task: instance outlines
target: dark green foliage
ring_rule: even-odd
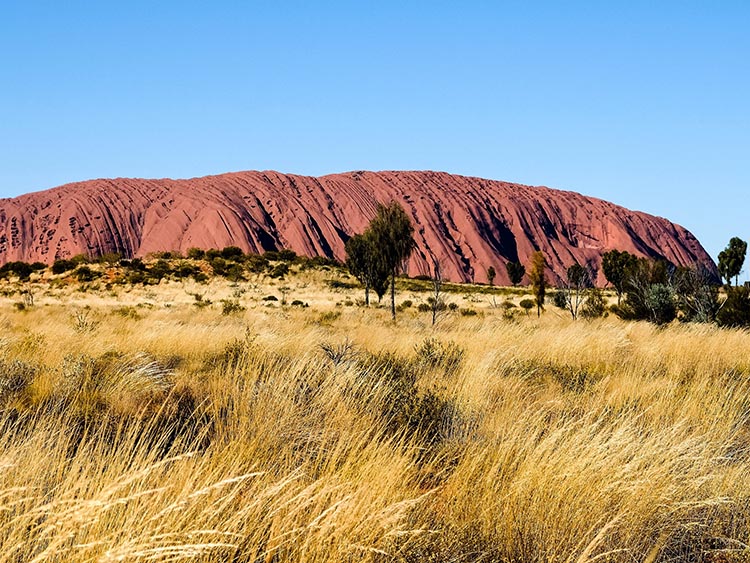
[[[74,274],[76,278],[79,282],[89,282],[99,277],[99,274],[87,266],[81,265],[75,270]]]
[[[649,320],[659,325],[668,323],[676,318],[676,309],[675,294],[671,286],[666,284],[657,283],[650,286],[645,296],[645,305],[649,313]]]
[[[0,267],[0,278],[2,278],[14,275],[18,277],[20,281],[27,281],[32,273],[35,271],[32,265],[21,261],[15,261],[13,262],[9,262]]]
[[[631,264],[626,273],[625,289],[626,293],[624,301],[612,310],[620,317],[629,320],[646,320],[659,324],[668,323],[676,317],[677,307],[677,298],[669,265],[663,261],[652,261],[642,258],[638,258]]]
[[[96,261],[101,264],[107,265],[111,267],[117,265],[121,259],[121,255],[118,253],[111,252],[113,253],[105,253],[98,257]]]
[[[487,277],[488,283],[491,287],[493,285],[496,274],[496,270],[493,266],[489,266],[487,270]]]
[[[567,309],[568,305],[568,299],[566,293],[562,290],[557,290],[551,294],[552,299],[552,303],[557,307],[561,309]]]
[[[242,264],[233,263],[228,266],[225,273],[225,277],[229,280],[233,282],[245,281],[244,270]]]
[[[148,277],[158,283],[160,281],[164,278],[172,274],[172,269],[169,262],[164,259],[158,259],[148,270]]]
[[[674,281],[678,309],[681,315],[681,319],[685,321],[702,322],[713,322],[721,306],[719,299],[719,287],[714,283],[712,274],[702,266],[698,266],[691,268],[681,268],[676,271]]]
[[[267,260],[272,261],[280,261],[287,262],[291,263],[297,261],[297,255],[294,251],[287,249],[283,249],[276,251],[266,251],[263,255]]]
[[[229,265],[227,261],[223,258],[219,256],[215,256],[209,259],[209,263],[215,275],[224,276],[227,274],[228,269]],[[208,258],[208,252],[207,255]]]
[[[125,268],[134,271],[146,272],[147,268],[144,262],[139,258],[135,258],[131,260],[121,260],[120,265]]]
[[[183,258],[179,251],[174,250],[172,251],[159,251],[151,253],[150,257],[165,260],[170,260]]]
[[[329,279],[331,280],[326,280],[326,284],[332,289],[340,289],[342,290],[353,289],[357,287],[357,284],[336,279]]]
[[[259,274],[265,272],[269,265],[268,260],[264,257],[256,254],[252,254],[247,256],[245,262],[248,269],[251,273]]]
[[[291,263],[296,261],[298,257],[296,253],[292,250],[288,249],[281,249],[278,253],[278,259],[282,261]]]
[[[51,269],[53,274],[61,274],[71,270],[75,269],[76,263],[71,260],[63,259],[59,259],[54,261]]]
[[[271,270],[269,274],[270,277],[276,279],[281,279],[285,277],[289,272],[289,264],[285,262],[282,262],[275,265]]]
[[[263,296],[262,300],[268,302],[277,302],[278,300],[279,299],[275,296],[273,295],[269,295],[264,297]]]
[[[206,253],[203,249],[195,248],[191,248],[187,250],[186,257],[192,260],[200,260],[204,258]]]
[[[746,327],[750,326],[750,288],[743,286],[735,286],[727,289],[727,297],[721,308],[717,314],[717,321],[720,326],[729,327]]]
[[[618,305],[620,304],[622,296],[626,289],[627,280],[630,272],[635,267],[637,259],[635,256],[625,251],[612,250],[602,255],[602,270],[606,279],[614,288],[618,297]]]
[[[70,260],[74,262],[77,265],[86,264],[90,263],[90,259],[87,255],[83,254],[79,254],[70,258]]]
[[[527,299],[522,299],[519,303],[519,305],[526,313],[528,316],[529,311],[536,306],[536,304],[535,300],[530,299],[526,298]]]
[[[145,271],[137,270],[131,270],[126,274],[125,278],[126,282],[134,285],[137,284],[142,284],[147,281],[147,277]]]
[[[222,309],[222,315],[229,315],[241,312],[245,310],[245,307],[242,306],[237,299],[221,299]]]
[[[174,272],[175,277],[182,279],[191,277],[201,273],[200,269],[197,265],[187,262],[182,262],[176,265]]]
[[[732,282],[732,278],[735,278],[735,285],[738,285],[738,278],[745,260],[747,248],[747,242],[742,240],[737,237],[733,237],[730,241],[726,249],[719,253],[719,260],[718,267],[721,277],[726,280],[729,286]]]
[[[589,319],[597,318],[603,316],[606,311],[606,303],[602,291],[598,288],[594,287],[587,290],[586,299],[581,309],[580,313],[584,318]]]
[[[414,229],[409,217],[399,203],[393,201],[387,205],[378,204],[375,218],[371,221],[368,230],[371,234],[374,246],[377,252],[377,260],[390,272],[391,290],[391,313],[394,320],[396,316],[395,293],[395,280],[398,273],[402,269],[416,245],[413,235]]]
[[[372,232],[368,230],[364,234],[352,236],[346,243],[346,265],[352,275],[359,280],[365,289],[365,304],[369,306],[369,294],[371,289],[375,291],[380,301],[386,292],[387,284],[390,273],[385,262],[380,257]]]
[[[234,246],[227,246],[221,250],[221,257],[227,260],[231,260],[235,261],[240,260],[244,257],[244,253],[240,247]]]
[[[538,316],[539,316],[544,309],[544,305],[547,283],[547,279],[545,274],[546,264],[546,260],[544,255],[541,251],[537,251],[532,254],[531,261],[531,269],[529,274],[529,278],[531,283]]]
[[[505,263],[506,271],[512,285],[516,286],[520,284],[526,272],[525,270],[525,266],[519,262],[515,261]]]
[[[221,251],[217,249],[209,249],[205,251],[205,259],[209,261],[209,262],[217,258],[221,258]]]

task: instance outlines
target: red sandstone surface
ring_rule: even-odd
[[[417,248],[407,267],[410,275],[429,273],[432,256],[440,259],[446,279],[485,282],[487,269],[491,264],[497,271],[496,283],[508,283],[504,263],[517,260],[527,265],[532,251],[541,250],[546,254],[553,282],[563,276],[567,267],[576,262],[599,268],[602,253],[612,249],[625,250],[641,256],[662,257],[677,265],[703,264],[716,271],[714,263],[695,237],[688,230],[663,218],[629,210],[614,204],[571,192],[434,172],[356,172],[314,177],[252,171],[184,180],[106,179],[74,183],[10,199],[0,199],[0,263],[15,260],[47,262],[82,253],[93,255],[116,251],[126,257],[143,256],[155,251],[238,246],[247,251],[257,252],[284,247],[309,256],[324,255],[344,259],[344,242],[353,234],[363,231],[375,212],[377,202],[400,201],[414,222]]]

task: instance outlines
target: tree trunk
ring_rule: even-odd
[[[396,318],[395,295],[395,279],[396,275],[394,270],[391,275],[391,305],[392,319],[394,322]]]
[[[370,288],[369,283],[366,283],[365,286],[365,303],[368,308],[369,306],[369,296]]]

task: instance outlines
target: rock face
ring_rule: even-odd
[[[15,260],[47,262],[82,253],[94,255],[115,251],[126,257],[142,256],[155,251],[236,246],[255,252],[288,247],[304,255],[322,255],[344,259],[344,243],[352,234],[364,231],[379,202],[400,201],[413,220],[418,247],[407,267],[411,275],[429,273],[433,257],[440,260],[446,280],[486,282],[486,270],[491,264],[497,272],[496,283],[508,283],[504,263],[517,260],[527,265],[532,251],[544,251],[553,283],[565,275],[566,267],[576,262],[589,265],[598,273],[602,253],[612,249],[625,250],[638,255],[665,259],[677,265],[703,264],[715,273],[716,266],[695,237],[687,230],[664,219],[570,192],[433,172],[357,172],[329,175],[320,178],[252,171],[184,180],[111,179],[80,182],[0,201],[0,263]]]

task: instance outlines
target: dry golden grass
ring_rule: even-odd
[[[509,321],[482,296],[454,295],[461,307],[476,307],[479,316],[446,315],[434,329],[427,315],[408,308],[393,325],[385,309],[333,305],[360,297],[357,291],[327,289],[314,274],[271,285],[261,282],[233,287],[219,280],[203,286],[172,283],[153,288],[76,291],[74,287],[35,289],[36,305],[19,313],[6,298],[0,308],[0,562],[219,561],[246,562],[317,561],[561,561],[739,561],[748,555],[750,504],[750,333],[696,325],[659,328],[612,319],[573,322],[551,311],[539,320],[521,315]],[[307,309],[264,302],[261,298],[289,286],[288,297],[310,303]],[[236,295],[247,311],[222,316],[219,299]],[[212,298],[214,306],[196,307],[193,292]]]

